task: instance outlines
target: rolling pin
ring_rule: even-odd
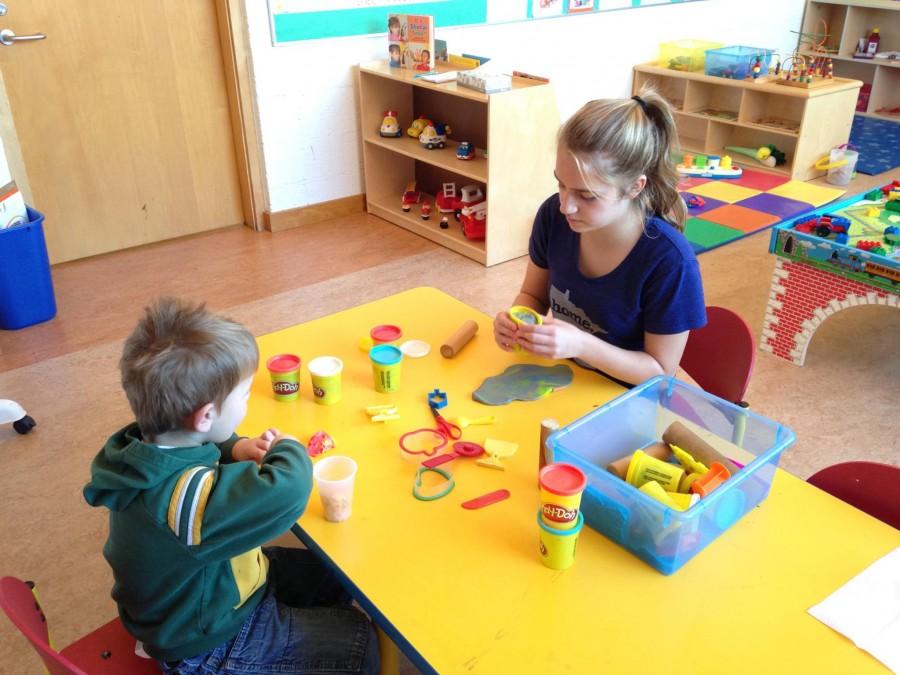
[[[449,359],[455,357],[465,346],[477,332],[478,328],[478,324],[473,320],[467,320],[454,334],[450,336],[445,343],[441,345],[440,350],[442,356]]]
[[[739,471],[739,467],[702,439],[680,422],[674,422],[663,432],[663,441],[681,448],[687,452],[695,459],[703,463],[708,467],[714,462],[718,462],[724,465],[729,471],[732,476]]]
[[[662,442],[658,442],[641,449],[648,455],[657,459],[665,461],[668,460],[672,453],[668,445]],[[633,454],[633,453],[616,460],[606,466],[607,470],[622,479],[625,480],[629,464],[630,464]]]

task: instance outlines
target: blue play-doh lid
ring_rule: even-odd
[[[369,352],[370,359],[374,362],[386,366],[393,365],[401,361],[402,357],[402,353],[400,349],[395,346],[386,344],[381,344],[371,348]]]

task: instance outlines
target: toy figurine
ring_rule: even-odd
[[[475,158],[476,154],[474,145],[468,141],[461,141],[458,146],[456,152],[456,158],[459,160],[470,160]]]
[[[390,110],[386,110],[384,115],[379,134],[383,137],[394,137],[399,138],[402,134],[397,118],[397,112]]]
[[[451,133],[450,126],[442,123],[434,123],[426,126],[419,136],[419,142],[429,150],[437,148],[445,148],[447,136]]]
[[[412,205],[420,201],[420,193],[416,188],[416,181],[409,181],[402,196],[401,203],[401,210],[408,213],[411,209]]]
[[[429,220],[431,214],[432,206],[430,201],[425,201],[421,204],[420,211],[420,216],[422,220]]]
[[[421,116],[413,121],[409,128],[407,130],[407,136],[414,138],[419,138],[419,137],[426,127],[432,124],[430,120],[423,116]]]

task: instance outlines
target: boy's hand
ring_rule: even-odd
[[[245,438],[241,439],[235,443],[232,449],[232,460],[237,461],[249,460],[260,463],[276,439],[280,437],[284,438],[277,429],[269,428],[258,437],[254,438]]]

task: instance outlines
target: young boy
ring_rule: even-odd
[[[306,549],[260,549],[261,544],[287,531],[304,510],[311,490],[312,468],[304,447],[294,438],[270,429],[255,439],[239,438],[233,432],[245,416],[251,383],[258,364],[258,350],[253,336],[243,327],[193,304],[164,298],[148,309],[125,344],[120,363],[122,384],[137,421],[114,434],[92,462],[92,478],[83,491],[89,504],[110,509],[110,530],[103,552],[114,573],[113,597],[124,625],[168,673],[242,673],[326,671],[330,673],[367,673],[378,671],[377,641],[370,623],[351,603],[337,581]]]

